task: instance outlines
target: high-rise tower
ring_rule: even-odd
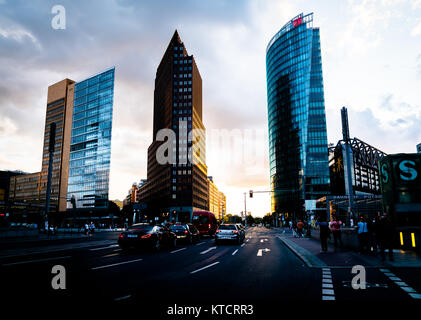
[[[208,209],[207,196],[207,171],[205,154],[205,128],[202,122],[202,80],[193,56],[188,54],[186,48],[176,30],[156,71],[154,98],[153,141],[148,150],[148,159],[147,182],[140,190],[140,201],[147,203],[149,213],[157,216],[168,215],[173,219],[180,221],[186,221],[190,219],[193,211]],[[157,159],[157,152],[164,142],[156,139],[161,129],[171,129],[175,134],[175,138],[169,152],[172,156],[168,163],[160,163]]]
[[[269,152],[272,195],[272,211],[278,213],[286,213],[290,215],[301,215],[304,209],[304,200],[314,200],[328,193],[329,183],[328,151],[321,56],[319,28],[313,28],[313,13],[305,15],[300,14],[283,26],[270,41],[267,48],[266,60],[269,133]]]

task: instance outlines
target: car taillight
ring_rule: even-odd
[[[211,224],[208,224],[208,228],[210,229],[211,228]]]
[[[125,238],[124,237],[123,233],[120,233],[119,235],[119,239]]]
[[[231,232],[237,234],[238,232],[239,231],[235,230]]]
[[[188,231],[186,230],[183,232],[186,234],[188,234]]]
[[[217,229],[216,233],[220,233],[222,231],[218,230]]]
[[[146,234],[144,235],[140,238],[144,238],[143,239],[151,237],[151,234]]]

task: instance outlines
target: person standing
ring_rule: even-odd
[[[328,250],[328,248],[327,241],[330,236],[330,231],[328,222],[327,222],[325,217],[321,216],[318,223],[320,232],[321,250],[322,253],[326,253]]]
[[[337,248],[339,242],[339,247],[342,248],[343,246],[341,235],[341,228],[342,222],[335,216],[333,221],[331,222],[330,227],[331,230],[333,235],[334,241],[334,247]]]
[[[304,224],[300,219],[297,224],[297,233],[299,238],[301,238],[303,234],[303,230]]]
[[[377,233],[378,231],[378,238],[379,242],[382,261],[385,261],[385,249],[388,249],[388,252],[390,261],[394,261],[393,254],[393,244],[395,237],[396,232],[395,227],[390,218],[385,213],[380,220],[378,226]]]
[[[359,249],[360,253],[362,253],[366,252],[368,237],[368,228],[367,223],[363,217],[360,217],[360,220],[357,225],[358,229]]]

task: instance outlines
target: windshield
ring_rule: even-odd
[[[152,231],[153,227],[154,226],[146,225],[132,225],[126,230],[129,231],[139,231],[148,232]]]
[[[193,222],[201,224],[207,224],[209,223],[209,219],[208,216],[204,215],[199,215],[197,216],[193,216]]]
[[[236,230],[236,227],[233,225],[220,225],[219,228],[221,230]]]
[[[187,228],[183,225],[173,225],[169,228],[173,231],[178,231],[176,230],[180,231],[180,230],[182,231],[186,229]]]

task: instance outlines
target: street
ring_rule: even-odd
[[[367,288],[358,290],[352,289],[351,280],[355,275],[351,273],[351,267],[338,267],[310,268],[287,247],[281,239],[284,234],[281,229],[268,229],[261,227],[248,228],[245,242],[241,245],[227,243],[216,246],[213,239],[203,238],[199,243],[191,245],[180,244],[174,249],[162,249],[157,254],[146,250],[135,250],[123,252],[113,239],[94,240],[47,248],[36,253],[17,256],[1,256],[1,278],[5,280],[4,291],[10,301],[20,301],[31,302],[37,299],[52,301],[65,304],[99,302],[104,305],[121,304],[129,304],[146,308],[153,306],[161,309],[160,312],[165,312],[167,306],[178,304],[255,304],[259,305],[278,302],[278,308],[287,307],[289,302],[304,302],[317,303],[326,300],[363,302],[372,301],[385,301],[402,302],[420,301],[412,297],[390,278],[390,273],[409,285],[417,293],[421,292],[421,278],[416,268],[388,270],[379,267],[367,268]],[[54,290],[51,285],[53,265],[61,265],[65,267],[66,275],[66,290]]]

